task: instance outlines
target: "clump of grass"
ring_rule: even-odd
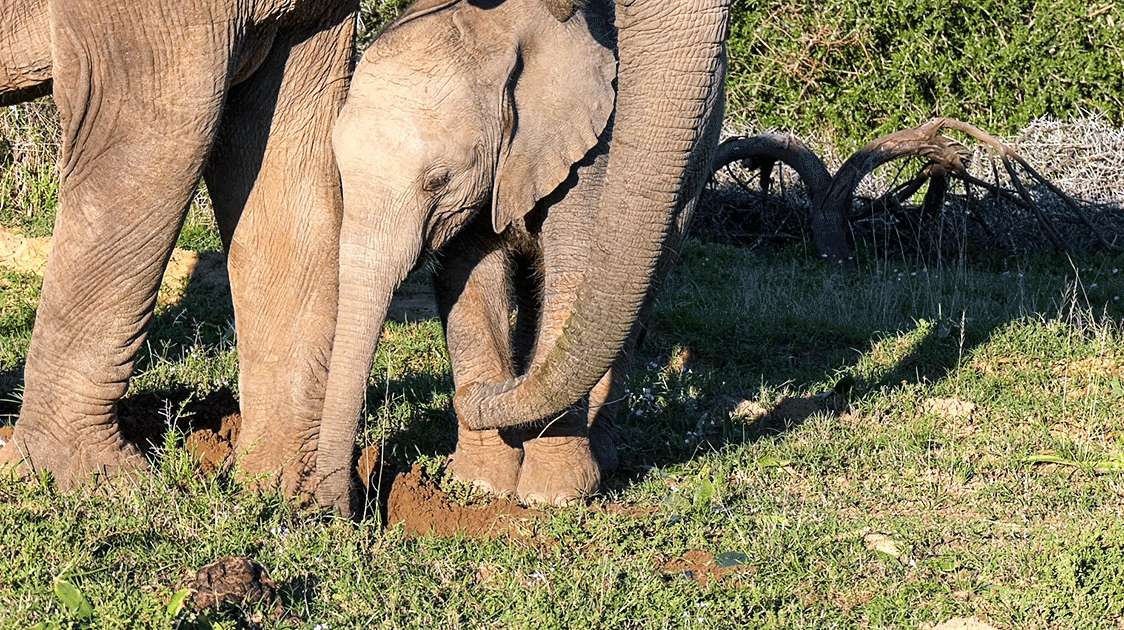
[[[59,148],[60,127],[56,108],[50,99],[42,99],[31,103],[0,109],[0,222],[6,227],[15,227],[32,236],[49,236],[52,230],[58,198],[58,183],[56,173],[56,165]]]

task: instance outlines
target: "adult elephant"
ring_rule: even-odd
[[[376,341],[393,289],[426,250],[441,250],[437,276],[439,306],[444,318],[457,391],[453,400],[459,420],[458,447],[451,464],[453,475],[498,494],[512,493],[527,501],[561,503],[592,493],[617,460],[607,425],[643,317],[673,257],[706,176],[720,126],[727,4],[647,2],[618,3],[619,67],[614,61],[608,2],[547,2],[556,21],[535,1],[508,0],[496,6],[463,0],[422,0],[382,34],[361,61],[333,142],[343,181],[345,214],[341,237],[340,308],[320,439],[318,501],[350,512],[355,433]],[[605,127],[614,107],[612,80],[619,71],[615,123]],[[517,296],[520,315],[510,329],[511,293]]]
[[[199,179],[206,178],[229,263],[239,348],[242,430],[237,446],[242,471],[259,482],[279,484],[289,494],[300,490],[313,469],[323,390],[335,320],[340,189],[329,134],[344,99],[353,61],[357,0],[231,0],[106,2],[102,0],[2,0],[0,58],[5,103],[53,91],[62,123],[58,212],[25,373],[22,409],[11,439],[0,451],[0,462],[27,472],[49,472],[62,489],[87,481],[94,475],[112,475],[146,466],[137,449],[120,435],[116,421],[116,403],[124,393],[155,304],[160,279]]]

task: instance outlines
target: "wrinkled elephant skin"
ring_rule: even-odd
[[[26,473],[49,472],[63,488],[147,466],[135,447],[122,438],[116,423],[116,404],[125,391],[152,314],[161,277],[198,182],[205,177],[228,256],[240,358],[239,380],[244,428],[237,446],[241,470],[249,480],[294,494],[303,490],[312,471],[336,305],[338,229],[342,209],[338,178],[330,145],[330,131],[345,96],[352,58],[357,0],[323,1],[230,0],[105,2],[101,0],[1,0],[0,102],[9,103],[52,92],[62,119],[59,202],[54,236],[26,365],[23,404],[12,438],[0,452],[0,462]]]

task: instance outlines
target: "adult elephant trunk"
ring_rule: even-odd
[[[371,217],[422,217],[422,212],[369,212],[362,205],[372,199],[387,199],[393,196],[355,191],[344,176],[344,194],[346,211],[341,229],[340,246],[339,304],[320,432],[317,447],[317,484],[315,496],[319,505],[335,507],[345,516],[351,516],[353,505],[351,492],[354,450],[370,372],[381,329],[394,291],[420,256],[424,225],[404,219],[393,225],[375,225]]]
[[[476,409],[476,415],[460,419],[470,429],[500,428],[551,419],[586,395],[608,369],[626,339],[650,288],[670,233],[684,220],[680,213],[693,207],[716,144],[725,69],[725,50],[730,0],[617,0],[616,7],[619,52],[617,108],[607,174],[588,269],[572,313],[552,351],[523,376],[509,383],[477,386],[460,394],[468,398],[457,409]]]

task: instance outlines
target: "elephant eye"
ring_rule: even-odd
[[[427,192],[433,193],[439,191],[449,183],[451,177],[449,171],[442,169],[442,170],[429,173],[425,175],[423,183],[423,189]]]

